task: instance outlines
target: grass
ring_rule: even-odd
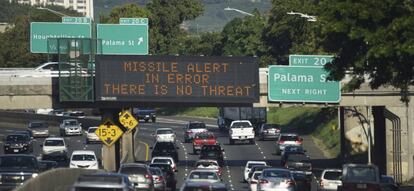
[[[214,107],[193,107],[191,108],[159,108],[158,111],[161,115],[170,115],[187,116],[202,117],[217,118],[218,114],[218,108]]]

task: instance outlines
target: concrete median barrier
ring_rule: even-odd
[[[106,172],[102,170],[75,169],[65,168],[59,168],[47,171],[40,174],[38,176],[27,181],[21,186],[12,191],[69,191],[71,187],[76,181],[80,175],[85,174],[89,174],[101,172]]]

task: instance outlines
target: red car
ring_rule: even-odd
[[[197,133],[194,138],[193,141],[193,151],[196,155],[198,151],[200,151],[203,145],[215,145],[217,144],[217,140],[213,133],[209,132],[203,132],[201,133]]]

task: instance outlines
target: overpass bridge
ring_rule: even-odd
[[[324,103],[313,104],[311,103],[289,103],[277,102],[269,103],[267,97],[267,74],[261,70],[260,75],[260,101],[253,105],[257,107],[292,107],[290,106],[320,107],[331,106],[338,107],[338,116],[340,120],[341,142],[341,149],[345,159],[348,157],[345,151],[349,148],[353,148],[357,145],[368,145],[369,140],[365,135],[369,131],[373,135],[371,140],[373,147],[372,152],[372,161],[379,166],[381,170],[384,174],[393,175],[397,181],[402,182],[410,179],[414,177],[414,136],[414,106],[410,103],[407,104],[400,101],[401,96],[400,91],[391,87],[382,87],[373,91],[367,84],[363,84],[360,89],[350,92],[341,92],[341,100],[338,104]],[[0,108],[5,109],[25,109],[48,108],[60,108],[99,107],[93,103],[80,104],[75,102],[65,103],[59,103],[58,86],[58,78],[51,78],[50,76],[38,75],[27,76],[11,75],[0,75]],[[411,86],[409,97],[412,100],[414,93],[414,88]],[[348,80],[346,79],[341,82],[342,87]],[[110,108],[115,106],[105,105]]]

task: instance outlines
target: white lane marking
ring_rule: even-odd
[[[14,130],[6,129],[8,130],[4,130],[7,132],[14,132]]]
[[[81,141],[82,140],[77,140],[76,142],[80,143]]]
[[[255,144],[260,152],[264,160],[265,158],[266,160],[266,157],[261,147],[256,143]]]

